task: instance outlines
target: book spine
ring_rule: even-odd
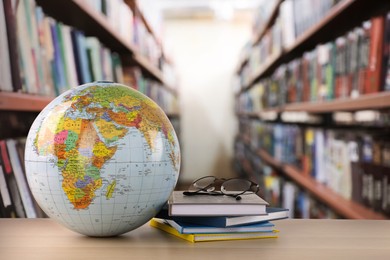
[[[367,75],[365,86],[365,93],[375,93],[381,91],[381,81],[380,83],[382,68],[383,41],[384,33],[384,16],[379,16],[371,19],[370,40],[370,45],[368,66]]]
[[[2,47],[0,50],[0,91],[13,91],[12,81],[11,70],[10,56],[8,51],[9,49],[8,39],[6,25],[6,21],[4,9],[4,5],[0,4],[0,44]]]
[[[25,211],[22,202],[15,176],[13,173],[12,166],[9,157],[5,140],[0,140],[0,147],[1,157],[3,164],[3,169],[6,177],[9,190],[11,195],[12,201],[13,206],[15,210],[15,216],[23,218],[26,217]]]
[[[16,30],[17,26],[16,25],[16,6],[14,6],[14,1],[10,0],[3,0],[5,18],[6,22],[7,30],[8,49],[9,51],[11,71],[13,90],[17,92],[22,90],[22,83],[20,75],[19,58],[20,60],[18,48],[18,44]]]
[[[390,12],[388,12],[386,16],[385,25],[385,30],[384,34],[385,34],[384,40],[383,57],[383,64],[382,62],[383,70],[383,76],[382,81],[384,85],[384,91],[386,91],[390,90]]]
[[[19,159],[16,148],[16,141],[11,139],[10,139],[6,141],[6,142],[10,160],[15,176],[19,189],[24,208],[26,212],[26,216],[29,218],[35,218],[37,217],[33,203],[33,201],[22,167],[20,162]]]

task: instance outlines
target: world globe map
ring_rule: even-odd
[[[25,165],[27,178],[32,194],[44,212],[50,217],[72,230],[88,236],[115,236],[132,230],[148,222],[162,207],[168,199],[177,182],[180,168],[180,150],[177,136],[169,120],[161,108],[147,96],[127,86],[110,82],[95,82],[76,87],[60,95],[47,105],[37,117],[28,134],[25,153]]]

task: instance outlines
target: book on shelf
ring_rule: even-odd
[[[16,145],[16,140],[12,139],[6,140],[9,157],[15,177],[19,190],[24,209],[27,217],[30,218],[36,218],[37,216],[32,196],[24,173],[18,153]]]
[[[385,17],[382,15],[371,18],[370,40],[369,59],[368,58],[367,76],[365,86],[364,93],[375,93],[381,91],[381,84],[382,62],[384,34],[385,21]]]
[[[226,227],[230,227],[242,225],[247,225],[285,219],[289,217],[289,210],[284,208],[271,207],[267,207],[266,210],[267,214],[263,215],[255,215],[233,216],[169,216],[168,211],[165,206],[156,216],[156,218],[168,219],[181,222],[214,227],[219,227],[223,228]]]
[[[26,217],[30,218],[41,217],[46,217],[46,215],[38,205],[34,198],[33,198],[25,176],[24,160],[25,142],[25,138],[20,138],[18,139],[12,139],[0,140],[0,179],[1,195],[3,211],[6,217],[18,217],[22,218]]]
[[[386,91],[390,90],[390,13],[389,11],[385,17],[385,24],[384,45],[383,49],[384,53],[384,57],[382,67],[383,70],[382,81],[384,84],[384,90]]]
[[[222,216],[257,215],[266,214],[266,207],[268,203],[256,194],[246,194],[241,196],[242,200],[237,200],[233,197],[227,196],[207,196],[203,195],[187,196],[183,194],[183,191],[173,191],[168,201],[169,215],[176,216]]]
[[[36,8],[37,30],[39,37],[39,43],[41,59],[41,63],[42,67],[40,68],[41,74],[41,79],[40,84],[43,89],[43,93],[48,96],[54,97],[55,93],[53,77],[53,70],[52,65],[54,61],[54,52],[53,43],[51,35],[50,22],[51,19],[45,15],[41,7],[37,6]]]
[[[12,83],[11,70],[10,56],[8,50],[9,50],[8,41],[6,21],[5,16],[4,5],[0,3],[0,46],[2,46],[0,49],[0,91],[13,91]]]
[[[183,222],[171,219],[164,219],[167,223],[177,230],[180,234],[190,234],[201,233],[205,234],[216,233],[225,233],[248,232],[272,232],[275,225],[267,221],[259,223],[244,225],[225,227],[215,227],[208,225],[203,225]]]
[[[277,238],[278,231],[276,230],[268,232],[247,232],[225,233],[218,233],[204,234],[200,233],[196,234],[182,234],[163,220],[154,218],[149,222],[151,226],[182,239],[195,243],[196,242],[218,241],[231,240],[235,240],[256,239],[273,238]]]
[[[3,169],[5,176],[9,193],[11,197],[12,202],[11,200],[12,205],[10,205],[10,210],[14,212],[13,214],[15,217],[19,217],[23,218],[27,216],[26,215],[23,205],[20,193],[19,194],[19,189],[15,176],[13,172],[12,165],[8,154],[6,141],[4,140],[0,140],[0,148],[1,158]]]
[[[10,58],[10,66],[12,81],[13,91],[20,91],[22,88],[22,83],[19,72],[19,58],[17,38],[15,31],[17,26],[16,23],[16,8],[15,1],[9,0],[4,0],[3,2],[7,33],[8,47],[8,51]]]
[[[10,212],[13,212],[12,206],[12,202],[10,192],[7,184],[6,177],[4,171],[2,167],[2,160],[0,155],[0,206],[1,216],[4,217],[12,217],[12,213]],[[15,213],[14,216],[16,216]]]

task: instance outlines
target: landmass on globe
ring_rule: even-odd
[[[180,154],[175,153],[175,135],[168,119],[163,112],[153,101],[137,92],[125,87],[108,86],[104,87],[92,86],[78,91],[72,91],[64,97],[62,102],[56,106],[43,120],[40,126],[46,126],[38,129],[33,145],[37,154],[43,156],[53,155],[56,159],[56,164],[63,178],[62,188],[74,208],[79,210],[87,208],[95,197],[95,191],[102,187],[101,169],[105,163],[113,157],[117,150],[117,142],[126,135],[131,127],[138,129],[144,137],[150,149],[154,150],[154,141],[158,133],[162,133],[171,146],[169,156],[174,169],[178,172]],[[117,183],[114,179],[106,188],[105,196],[108,200],[112,197]]]

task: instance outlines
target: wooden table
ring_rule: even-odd
[[[263,259],[354,259],[390,259],[390,221],[386,220],[282,220],[273,222],[280,231],[278,239],[268,239],[190,243],[151,227],[147,224],[122,236],[110,238],[93,238],[80,235],[69,230],[49,219],[0,219],[0,259],[12,260],[17,259],[65,259],[69,260],[76,259],[156,259],[160,260],[187,259],[205,260],[210,259],[222,260],[233,259],[238,260]]]

